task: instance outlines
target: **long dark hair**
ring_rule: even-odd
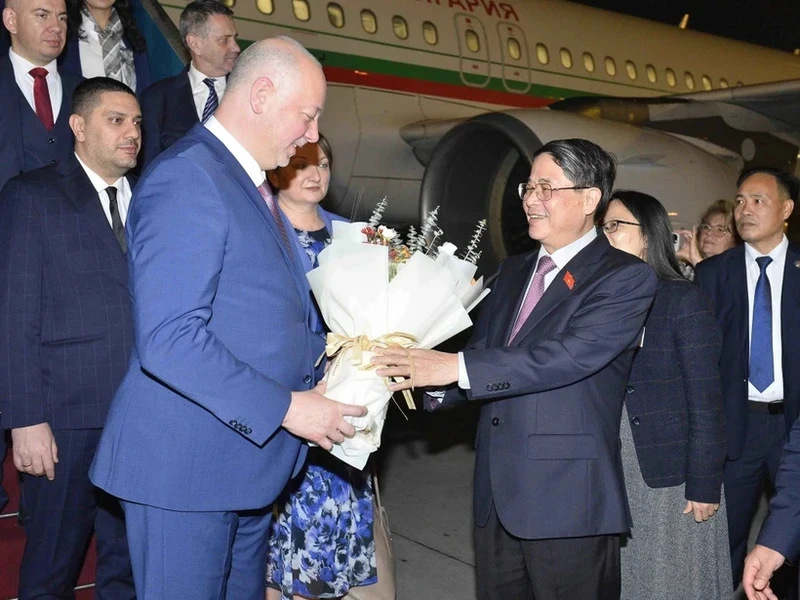
[[[145,51],[146,47],[146,41],[135,21],[129,0],[116,0],[113,6],[116,10],[122,25],[124,37],[134,53],[139,53]],[[82,10],[84,7],[84,0],[67,0],[68,36],[76,36],[80,39],[85,39],[87,33],[82,30]]]
[[[652,196],[641,192],[630,190],[615,190],[610,197],[611,201],[618,200],[628,209],[641,226],[641,230],[647,244],[646,261],[654,270],[660,279],[669,280],[685,280],[681,272],[679,262],[674,249],[671,224],[666,210],[659,200]]]

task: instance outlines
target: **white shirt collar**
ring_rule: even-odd
[[[227,148],[242,167],[253,182],[255,186],[259,186],[266,180],[265,173],[260,167],[255,159],[215,117],[212,115],[204,125],[211,134],[218,138],[223,145]]]
[[[782,262],[785,258],[788,248],[788,237],[784,234],[780,243],[771,251],[766,255],[771,257],[775,263]],[[745,247],[746,259],[748,263],[756,264],[756,258],[763,256],[765,256],[760,253],[752,246],[749,243],[745,242]]]
[[[78,155],[76,152],[75,156],[79,163],[86,173],[95,190],[99,193],[104,191],[109,187],[115,187],[122,192],[124,185],[124,176],[115,181],[114,184],[109,185],[104,179],[85,164]]]
[[[592,228],[578,239],[567,245],[557,250],[549,255],[557,266],[556,270],[560,270],[566,266],[576,255],[593,241],[598,235],[596,226]],[[541,246],[539,253],[538,258],[548,255],[547,251]]]
[[[37,67],[37,66],[18,54],[13,49],[9,49],[9,57],[11,61],[13,69],[17,72],[22,72],[32,79],[32,77],[29,73],[32,69]],[[56,77],[58,76],[57,63],[55,59],[42,67],[48,70],[48,78],[52,76]]]
[[[200,72],[195,66],[192,60],[188,72],[188,76],[190,84],[192,90],[199,89],[205,90],[209,88],[203,82],[207,78],[216,80],[214,86],[218,93],[224,91],[227,80],[225,76],[215,77],[211,77]]]

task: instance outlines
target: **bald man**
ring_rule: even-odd
[[[313,309],[302,265],[275,216],[276,205],[265,183],[264,171],[286,165],[298,147],[318,139],[318,120],[325,102],[326,84],[320,65],[303,47],[286,37],[256,42],[240,55],[217,113],[155,159],[135,193],[126,225],[136,342],[130,368],[112,404],[90,475],[95,484],[123,501],[137,594],[141,599],[263,599],[270,505],[304,463],[307,439],[327,449],[354,430],[342,417],[363,414],[363,408],[340,404],[323,397],[324,388],[315,386],[315,361],[322,351],[320,338],[308,327]]]
[[[2,12],[3,23],[10,36],[10,48],[8,54],[0,57],[0,144],[0,190],[11,177],[24,172],[58,162],[71,154],[73,141],[68,122],[70,114],[69,107],[74,89],[80,81],[79,77],[60,75],[55,61],[64,48],[67,24],[65,0],[6,0],[6,5]]]

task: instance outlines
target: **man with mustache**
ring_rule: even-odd
[[[56,59],[64,48],[67,24],[67,18],[64,0],[8,0],[2,12],[4,24],[10,35],[11,45],[8,54],[0,57],[0,112],[3,117],[0,121],[0,189],[12,177],[22,172],[55,163],[70,154],[72,149],[72,136],[68,125],[70,100],[74,89],[81,78],[59,74]]]
[[[789,242],[784,232],[785,223],[792,211],[800,185],[795,177],[776,169],[760,168],[743,173],[739,179],[734,214],[737,229],[745,244],[699,263],[695,280],[711,296],[724,337],[720,366],[725,407],[728,454],[724,474],[734,586],[741,581],[750,526],[767,476],[773,484],[787,434],[800,411],[800,347],[795,341],[800,334],[800,312],[797,307],[800,290],[800,247]],[[783,597],[795,583],[782,583],[780,574],[773,586]],[[786,573],[787,582],[796,577]]]
[[[88,473],[114,392],[123,378],[134,342],[124,227],[134,181],[125,175],[135,165],[140,144],[141,113],[135,95],[126,85],[109,78],[96,78],[83,81],[75,90],[69,124],[75,138],[74,153],[56,165],[47,166],[10,179],[0,194],[0,312],[5,318],[0,334],[0,405],[4,426],[11,430],[13,462],[22,475],[22,516],[27,540],[21,565],[19,598],[71,598],[93,529],[96,535],[97,559],[95,598],[118,600],[135,597],[124,524],[118,502],[91,484]]]
[[[179,22],[181,38],[191,57],[191,63],[177,76],[161,80],[146,89],[142,97],[142,106],[144,117],[144,141],[142,163],[146,166],[160,153],[186,134],[198,121],[204,123],[214,113],[226,90],[227,78],[240,52],[232,11],[217,0],[195,0],[185,6]]]

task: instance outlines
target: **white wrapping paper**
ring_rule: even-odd
[[[334,221],[331,244],[319,254],[319,267],[306,274],[324,320],[332,333],[354,340],[362,336],[377,343],[405,342],[391,334],[405,334],[414,338],[413,347],[432,348],[472,325],[468,313],[490,290],[483,290],[482,279],[473,282],[476,266],[453,256],[453,245],[443,246],[436,260],[416,252],[389,282],[389,247],[364,243],[367,238],[361,231],[367,223],[347,223]],[[333,446],[332,455],[357,468],[363,469],[370,454],[378,449],[391,395],[386,379],[378,376],[370,365],[370,345],[363,337],[358,344],[341,351],[327,372],[327,397],[344,403],[367,406],[368,414],[364,417],[348,419],[357,429],[355,436]]]

